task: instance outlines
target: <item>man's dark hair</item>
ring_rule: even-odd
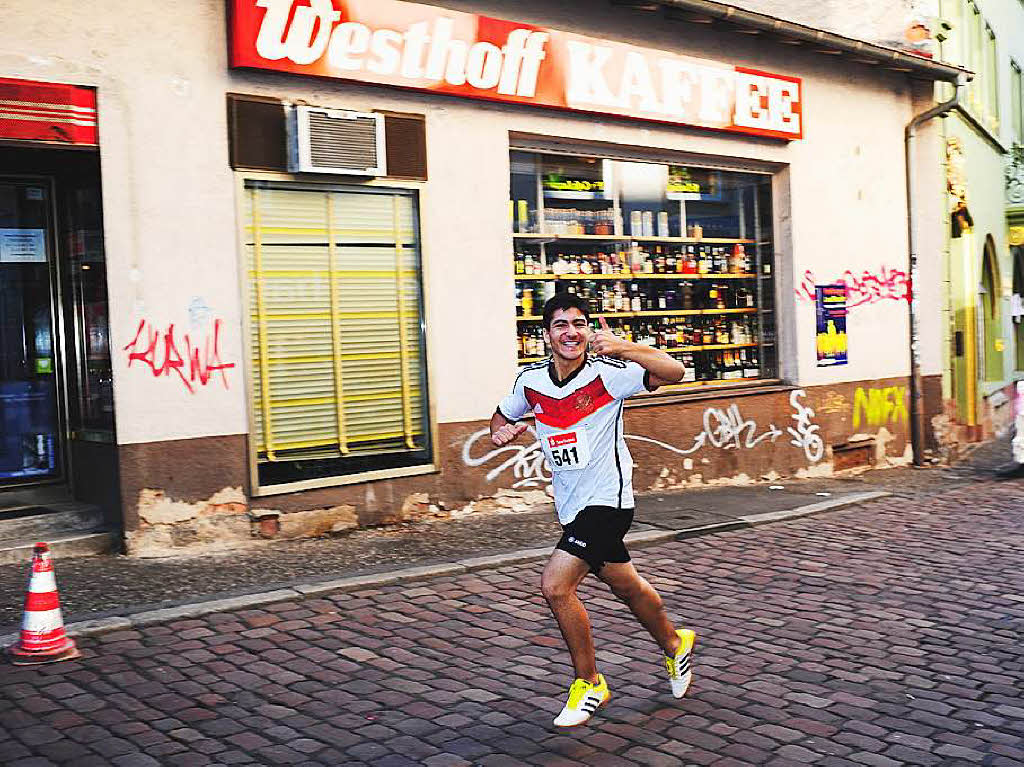
[[[557,293],[545,302],[542,315],[543,325],[544,329],[550,329],[550,325],[555,312],[572,308],[578,309],[586,318],[588,322],[590,320],[587,303],[577,295],[566,291]]]

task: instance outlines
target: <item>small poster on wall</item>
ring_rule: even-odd
[[[847,287],[841,284],[815,286],[816,300],[816,337],[817,365],[821,367],[847,364],[848,358],[846,319],[847,313]]]

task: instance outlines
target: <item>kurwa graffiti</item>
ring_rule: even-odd
[[[230,388],[225,371],[235,367],[235,363],[224,363],[220,358],[219,343],[221,320],[216,318],[212,323],[212,332],[208,330],[194,342],[190,332],[176,338],[174,324],[169,324],[165,330],[160,330],[147,320],[140,320],[134,339],[123,348],[128,354],[128,367],[139,361],[149,368],[154,377],[175,376],[190,393],[195,393],[196,386],[206,386],[214,374],[218,373],[225,389]]]
[[[646,436],[625,434],[625,439],[653,444],[679,455],[688,456],[707,446],[722,449],[752,449],[765,442],[774,443],[787,432],[791,437],[790,444],[803,451],[807,460],[813,463],[820,461],[824,453],[824,443],[818,432],[820,427],[812,421],[816,412],[801,401],[806,395],[803,390],[794,390],[789,398],[793,411],[791,418],[796,422],[784,432],[772,422],[763,428],[753,419],[743,416],[736,402],[724,408],[707,408],[702,416],[703,429],[693,437],[692,445],[679,447]],[[487,471],[486,480],[492,481],[507,470],[511,470],[514,478],[513,488],[542,486],[550,483],[551,473],[532,425],[527,431],[534,441],[507,445],[474,455],[476,450],[491,447],[488,428],[474,432],[463,445],[462,459],[466,466],[479,467],[502,458]],[[485,448],[477,448],[482,439]]]
[[[906,425],[908,421],[908,411],[905,401],[905,389],[901,386],[869,388],[858,387],[855,392],[853,407],[853,424],[854,428],[864,425],[872,427],[878,427],[894,424],[901,424]]]
[[[909,277],[906,272],[882,265],[879,273],[875,274],[866,269],[857,275],[848,269],[839,276],[825,282],[819,280],[811,270],[805,271],[803,279],[795,291],[798,299],[810,302],[815,302],[815,286],[819,284],[841,284],[847,286],[847,308],[870,304],[887,300],[896,301],[910,301],[911,287]]]

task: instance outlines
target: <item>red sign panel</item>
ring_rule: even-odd
[[[802,138],[801,80],[796,78],[524,24],[398,0],[232,0],[230,65],[358,81],[495,101],[521,103],[790,139]]]
[[[0,139],[39,141],[69,145],[98,146],[96,90],[88,87],[0,78]]]

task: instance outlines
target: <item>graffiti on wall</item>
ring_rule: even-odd
[[[853,406],[853,428],[861,426],[879,427],[894,424],[907,424],[909,416],[905,400],[905,389],[901,386],[892,386],[888,387],[858,387],[855,392]]]
[[[702,427],[687,447],[679,447],[646,436],[625,434],[625,439],[653,444],[679,455],[688,456],[708,446],[719,449],[752,449],[763,443],[773,443],[788,433],[791,446],[802,450],[807,460],[812,463],[820,461],[824,454],[824,443],[819,433],[819,425],[813,422],[815,411],[803,403],[806,393],[802,390],[794,390],[789,398],[794,424],[783,431],[772,422],[763,427],[754,420],[743,415],[738,404],[733,403],[724,408],[710,407],[703,412]],[[491,465],[486,474],[487,481],[493,481],[504,472],[511,470],[514,481],[512,487],[517,488],[544,486],[550,483],[551,473],[534,429],[530,426],[524,434],[532,437],[534,441],[494,447],[490,441],[488,427],[473,432],[463,445],[462,460],[469,467]]]
[[[882,265],[876,274],[866,269],[857,274],[848,269],[840,275],[828,281],[828,284],[845,285],[847,289],[847,309],[888,300],[895,301],[909,301],[911,296],[911,286],[908,274],[904,271]],[[807,270],[795,292],[798,299],[803,301],[812,302],[816,300],[815,286],[822,283],[811,270]]]
[[[236,366],[234,362],[223,362],[219,350],[220,331],[222,323],[221,319],[213,319],[198,330],[194,327],[188,332],[180,333],[172,323],[160,328],[149,320],[143,319],[139,323],[133,340],[124,347],[129,368],[138,363],[149,369],[154,377],[168,377],[179,381],[192,395],[198,387],[205,387],[217,373],[225,389],[230,388],[226,372]]]

